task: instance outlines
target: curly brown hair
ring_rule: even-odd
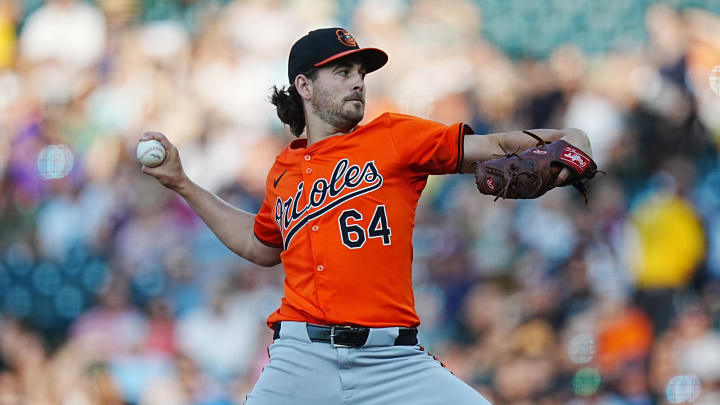
[[[279,118],[284,124],[289,126],[293,135],[299,137],[305,129],[305,120],[304,109],[302,99],[293,84],[286,88],[283,86],[279,88],[277,86],[273,86],[269,101],[276,106],[277,114]],[[318,68],[313,68],[303,74],[311,80],[316,79]]]

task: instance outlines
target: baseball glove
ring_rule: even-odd
[[[479,191],[484,194],[496,196],[495,200],[501,197],[505,199],[530,199],[540,197],[555,186],[556,178],[562,167],[567,167],[571,173],[567,180],[559,186],[572,185],[582,193],[587,205],[588,195],[584,183],[593,178],[599,171],[594,161],[582,151],[563,140],[547,143],[536,135],[528,131],[522,131],[537,140],[537,145],[520,153],[507,151],[501,146],[506,155],[496,155],[502,157],[477,163],[475,170],[476,183]]]

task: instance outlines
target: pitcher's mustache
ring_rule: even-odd
[[[364,98],[361,92],[355,92],[350,96],[349,96],[344,100],[349,101],[359,101],[364,102]]]

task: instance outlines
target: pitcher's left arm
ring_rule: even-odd
[[[504,133],[497,133],[485,135],[469,135],[464,137],[464,149],[461,173],[474,173],[477,162],[502,157],[506,152],[521,152],[536,145],[538,141],[522,131],[515,131]],[[538,136],[548,143],[558,140],[563,140],[579,149],[592,158],[592,150],[588,136],[583,130],[573,128],[565,129],[533,129],[528,131]],[[557,184],[563,183],[570,174],[568,168],[563,168],[558,175]]]

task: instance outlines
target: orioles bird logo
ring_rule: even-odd
[[[338,29],[336,32],[339,41],[343,44],[347,46],[353,47],[357,46],[357,43],[353,36],[345,30],[343,29]]]

